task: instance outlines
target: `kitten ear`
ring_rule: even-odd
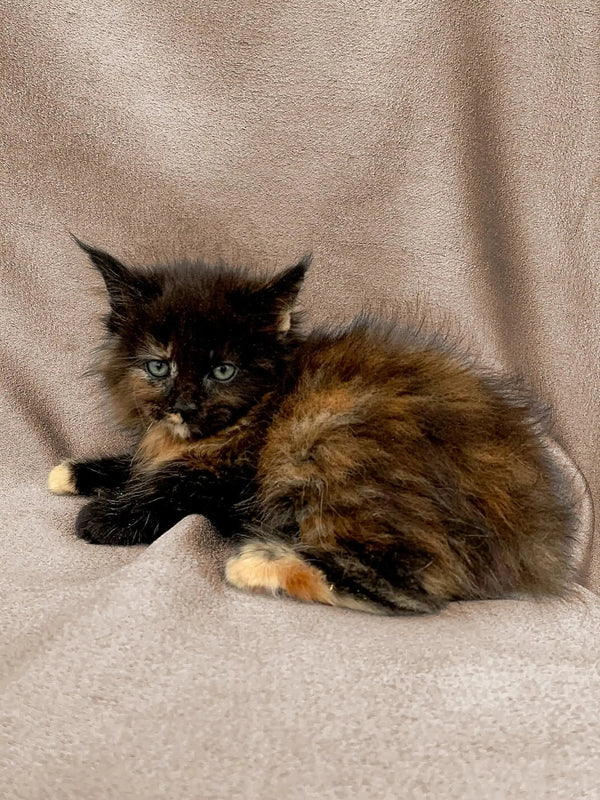
[[[146,297],[147,299],[160,293],[160,288],[150,275],[144,275],[139,271],[126,266],[108,253],[84,243],[75,236],[70,234],[79,247],[89,256],[91,262],[100,273],[105,283],[109,296],[110,305],[113,311],[118,312],[129,302]]]
[[[312,260],[312,254],[307,254],[297,263],[274,276],[261,290],[261,294],[269,305],[271,310],[277,314],[277,328],[279,332],[287,332],[291,326],[291,311],[304,280],[308,268]]]

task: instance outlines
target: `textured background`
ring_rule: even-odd
[[[431,2],[427,0],[252,2],[170,0],[0,3],[3,44],[0,325],[3,567],[1,580],[0,781],[2,798],[225,798],[468,797],[600,798],[600,752],[598,655],[600,544],[582,524],[582,598],[566,603],[495,603],[456,605],[435,619],[384,620],[240,595],[221,584],[222,546],[199,518],[189,518],[148,549],[91,548],[71,535],[78,502],[46,495],[45,473],[61,457],[109,450],[119,444],[93,383],[80,378],[99,335],[105,296],[67,231],[138,263],[192,255],[277,269],[311,249],[315,258],[303,298],[310,320],[345,319],[365,303],[415,310],[463,337],[488,360],[520,373],[555,409],[556,437],[585,473],[594,499],[599,493],[599,390],[599,10],[593,2]]]

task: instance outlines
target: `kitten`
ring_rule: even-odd
[[[226,563],[226,579],[236,587],[384,614],[437,611],[450,600],[496,598],[519,594],[562,595],[567,589],[572,508],[565,488],[543,445],[544,428],[534,404],[506,380],[487,375],[441,338],[363,316],[343,329],[300,335],[294,304],[309,263],[309,258],[267,280],[240,270],[189,263],[137,270],[77,240],[105,280],[110,306],[98,368],[109,390],[118,421],[136,434],[133,452],[105,458],[64,462],[51,471],[48,484],[53,493],[91,495],[76,519],[77,536],[93,543],[123,545],[151,542],[189,513],[203,513],[223,535],[237,540],[237,553]]]

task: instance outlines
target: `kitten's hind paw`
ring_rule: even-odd
[[[72,465],[70,461],[63,461],[62,463],[54,467],[49,474],[48,479],[48,488],[53,494],[60,495],[70,495],[77,494],[75,475]]]
[[[333,593],[322,572],[306,562],[290,547],[274,542],[251,541],[243,546],[237,554],[229,559],[226,565],[226,577],[228,582],[237,588],[248,591],[278,594],[282,593],[303,601],[318,602],[331,605],[335,604]]]
[[[442,604],[428,598],[422,599],[413,597],[399,589],[394,593],[392,588],[392,600],[366,596],[364,591],[356,594],[356,586],[353,592],[338,588],[328,580],[324,572],[308,562],[292,546],[268,540],[251,540],[241,547],[239,551],[227,561],[225,571],[227,582],[237,588],[254,593],[282,594],[302,601],[319,603],[377,615],[393,616],[401,614],[430,613],[439,610]]]

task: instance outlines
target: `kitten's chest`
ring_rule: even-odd
[[[249,469],[254,470],[264,437],[259,426],[249,424],[245,419],[235,425],[213,436],[193,441],[182,439],[174,434],[167,425],[155,425],[141,438],[135,458],[143,470],[154,471],[173,463],[184,463],[188,468],[211,472],[220,477],[225,476],[229,470]]]

